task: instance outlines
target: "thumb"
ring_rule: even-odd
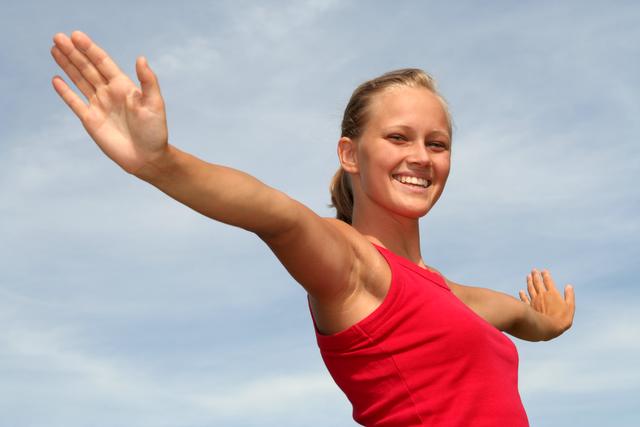
[[[139,81],[140,81],[143,97],[143,103],[146,104],[150,103],[162,102],[159,84],[156,76],[149,66],[146,58],[141,56],[136,59],[136,73]]]
[[[572,317],[575,311],[575,296],[574,289],[572,285],[566,285],[564,290],[565,296],[564,294],[565,300],[565,301],[570,308]]]

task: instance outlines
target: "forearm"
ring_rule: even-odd
[[[498,329],[518,338],[529,341],[546,341],[556,337],[570,327],[571,323],[558,323],[555,319],[535,310],[531,305],[506,294],[489,289],[462,285],[446,280],[453,292],[468,306],[477,314]]]
[[[283,193],[268,186],[246,173],[223,166],[211,164],[169,145],[165,154],[138,172],[136,176],[150,183],[171,197],[198,212],[213,219],[248,230],[260,235],[275,235],[291,226],[294,220],[295,210],[292,206],[296,203]]]
[[[453,292],[460,300],[477,314],[498,329],[502,331],[507,331],[511,329],[522,309],[518,300],[506,294],[485,288],[463,285],[447,280],[449,286]]]

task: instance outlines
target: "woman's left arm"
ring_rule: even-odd
[[[520,291],[520,301],[513,297],[506,294],[488,289],[461,285],[446,279],[447,283],[457,297],[479,315],[500,330],[521,339],[531,341],[545,341],[555,338],[571,327],[575,311],[575,297],[573,288],[570,284],[564,288],[564,298],[557,289],[549,272],[533,270],[527,277],[527,292]]]

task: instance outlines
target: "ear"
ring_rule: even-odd
[[[342,169],[349,173],[358,173],[359,171],[357,159],[357,143],[353,139],[346,137],[341,137],[338,143],[338,155],[339,159]]]

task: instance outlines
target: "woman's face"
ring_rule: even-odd
[[[447,117],[440,99],[426,88],[400,87],[388,88],[373,98],[368,111],[368,120],[363,133],[354,146],[356,173],[352,173],[352,181],[358,209],[383,209],[404,217],[417,218],[425,215],[437,201],[443,191],[450,169],[451,138],[449,134]]]

